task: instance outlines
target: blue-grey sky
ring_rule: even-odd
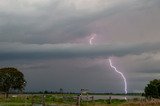
[[[54,91],[62,88],[66,91],[71,91],[76,92],[83,88],[88,89],[92,92],[109,92],[120,93],[124,92],[124,85],[122,77],[110,68],[107,58],[111,57],[113,63],[126,77],[128,84],[128,92],[142,92],[146,84],[151,80],[156,78],[160,78],[160,12],[160,0],[13,0],[15,1],[7,0],[1,0],[0,5],[0,67],[16,67],[23,72],[28,83],[27,84],[26,90],[32,91],[41,90],[49,90]],[[93,33],[97,35],[93,41],[94,45],[89,45],[89,39]]]

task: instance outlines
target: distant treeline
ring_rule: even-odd
[[[73,94],[78,95],[81,93],[79,92],[66,92],[52,91],[33,91],[35,92],[31,91],[27,91],[29,92],[22,92],[25,94]],[[95,93],[97,92],[93,93],[94,92],[90,93],[87,94],[91,95],[126,95],[123,93]],[[142,95],[142,93],[127,93],[127,95]],[[17,93],[15,92],[14,92],[15,94]]]

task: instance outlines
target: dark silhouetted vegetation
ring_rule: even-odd
[[[4,92],[6,95],[6,97],[8,97],[8,93],[11,91],[17,90],[19,91],[23,91],[26,84],[26,81],[25,81],[23,73],[21,73],[18,69],[10,67],[11,68],[1,68],[0,71],[0,92]]]
[[[159,98],[160,96],[160,80],[156,79],[155,79],[151,81],[150,82],[147,86],[146,85],[144,92],[146,93],[144,95],[148,98]]]

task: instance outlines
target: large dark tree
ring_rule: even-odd
[[[145,91],[145,96],[148,98],[160,98],[160,80],[155,79],[151,81],[150,82],[145,88],[144,93]]]
[[[0,71],[0,91],[5,93],[6,95],[6,97],[8,97],[8,93],[13,90],[23,91],[26,84],[26,81],[25,81],[23,73],[21,73],[18,69],[10,67],[11,68],[1,68]]]

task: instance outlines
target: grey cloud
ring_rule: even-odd
[[[116,60],[120,60],[116,62],[121,64],[118,65],[123,66],[125,66],[120,69],[122,70],[127,70],[128,73],[143,73],[141,74],[145,73],[150,74],[154,73],[152,74],[158,74],[156,73],[160,72],[160,65],[159,67],[160,61],[160,52],[147,52],[149,53],[145,52],[147,53],[143,53],[139,55],[129,55],[122,57],[120,57]]]
[[[109,44],[99,45],[93,45],[75,44],[45,44],[41,45],[35,44],[25,44],[17,43],[13,44],[7,43],[1,43],[0,48],[1,49],[0,58],[1,60],[8,59],[26,59],[51,58],[55,59],[68,58],[79,58],[83,57],[88,58],[107,57],[112,56],[123,56],[132,54],[139,55],[142,53],[147,52],[155,52],[160,50],[160,46],[159,48],[160,43],[151,43],[133,44],[121,44],[113,45]]]
[[[138,73],[144,73],[153,74],[151,73],[159,74],[159,76],[160,76],[159,72],[160,74],[160,68],[156,69],[155,70],[153,66],[152,69],[139,70]]]
[[[90,25],[96,21],[98,21],[102,19],[105,19],[103,23],[107,25],[106,21],[108,20],[112,22],[112,19],[108,18],[111,16],[115,16],[115,14],[120,13],[125,15],[129,13],[124,13],[126,10],[127,12],[126,7],[129,12],[131,7],[132,9],[132,2],[126,2],[126,0],[111,1],[111,0],[104,1],[94,0],[95,3],[90,4],[94,6],[91,8],[95,11],[91,12],[85,12],[89,10],[85,9],[75,9],[78,8],[84,7],[83,3],[81,2],[84,0],[75,1],[71,0],[70,2],[65,1],[67,0],[62,1],[56,0],[52,1],[48,1],[42,6],[41,2],[36,1],[30,2],[26,1],[19,1],[15,3],[9,5],[15,5],[15,7],[18,6],[15,12],[4,12],[6,11],[1,12],[1,18],[0,23],[1,21],[0,30],[0,41],[2,42],[6,41],[7,42],[14,42],[33,43],[37,43],[41,44],[46,43],[63,43],[72,42],[77,39],[82,38],[95,31],[95,32],[99,32],[99,30],[104,28],[102,28],[98,28],[94,31],[96,25],[94,23],[91,27]],[[115,8],[113,4],[110,8],[108,8],[103,5],[107,5],[111,4],[109,3],[118,4]],[[105,28],[106,29],[111,31],[108,32],[113,34],[114,36],[114,32],[112,32],[112,26],[111,29],[109,28]],[[97,7],[96,2],[100,3],[100,6]],[[120,19],[124,17],[120,15],[118,19]],[[32,10],[29,9],[36,6],[36,9],[30,9]],[[116,23],[113,22],[113,25],[116,26]],[[106,31],[104,30],[103,30],[100,34]],[[123,1],[123,2],[125,4],[119,3]],[[79,2],[82,3],[82,4],[78,5]],[[90,8],[87,6],[85,6],[85,8]],[[29,8],[27,12],[26,8]],[[20,3],[22,6],[19,7]],[[38,5],[33,5],[36,3]],[[102,9],[98,10],[100,9],[98,8],[104,8]],[[87,3],[89,3],[88,0]],[[27,3],[26,5],[24,4]],[[30,5],[32,6],[27,6]],[[92,8],[95,7],[97,8]],[[124,33],[119,33],[122,34]]]
[[[9,60],[10,66],[12,66],[16,67],[23,72],[27,81],[27,86],[26,90],[32,90],[30,91],[36,90],[34,91],[41,90],[50,90],[55,91],[60,89],[58,88],[63,88],[65,92],[66,91],[74,91],[79,92],[81,88],[87,88],[95,92],[112,92],[114,91],[123,92],[123,88],[121,85],[122,83],[119,76],[107,68],[100,64],[96,64],[97,59],[86,59],[82,58],[80,59],[70,59],[54,60],[56,59],[51,60],[45,59],[47,60],[34,60],[30,61],[24,60],[23,61],[19,60],[13,61],[14,60]],[[1,66],[5,66],[5,62],[1,62],[0,64]],[[6,66],[8,66],[8,64],[6,61]],[[114,86],[113,83],[117,83]]]

